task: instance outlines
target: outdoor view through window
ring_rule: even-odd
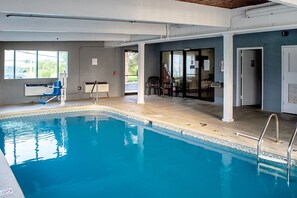
[[[126,51],[125,54],[125,94],[137,93],[138,91],[138,52],[134,51]]]
[[[68,52],[64,51],[47,51],[25,50],[5,50],[4,79],[25,79],[48,78],[58,78],[58,74],[66,72],[67,74],[68,66]]]

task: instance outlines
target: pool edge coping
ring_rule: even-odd
[[[0,182],[0,197],[9,198],[25,198],[25,197],[21,188],[17,180],[8,163],[2,151],[0,149],[0,173],[1,177]]]
[[[161,121],[156,118],[152,119],[147,117],[143,115],[136,115],[132,112],[128,112],[112,107],[101,105],[85,105],[81,106],[61,107],[56,108],[33,110],[29,110],[18,112],[12,112],[4,113],[0,114],[0,121],[7,119],[19,118],[29,116],[47,115],[54,114],[68,113],[83,112],[100,111],[104,113],[111,113],[146,124],[150,124],[154,127],[159,127],[163,129],[172,131],[183,138],[188,138],[184,136],[200,140],[202,142],[209,143],[229,149],[233,149],[237,151],[256,156],[256,149],[248,146],[218,138],[203,134],[197,130],[191,130],[181,127],[176,126],[165,121]],[[6,163],[7,166],[4,168],[7,170],[4,175],[14,182],[14,186],[15,192],[18,192],[18,194],[14,193],[3,197],[8,198],[23,198],[24,196],[23,192],[16,179],[4,155],[0,149],[0,164]],[[278,159],[283,159],[286,157],[279,155],[268,152],[263,152],[263,155]],[[2,186],[2,183],[8,181],[1,178],[0,181],[0,191]],[[291,164],[296,167],[297,160],[293,159]]]
[[[202,134],[198,129],[196,130],[188,129],[171,124],[165,121],[161,121],[156,118],[153,119],[143,115],[136,115],[132,112],[128,112],[113,107],[101,105],[85,105],[81,106],[72,106],[51,108],[47,109],[29,110],[18,112],[14,112],[2,113],[0,116],[0,121],[6,119],[18,118],[22,117],[31,116],[45,115],[54,114],[82,112],[93,111],[102,111],[104,112],[118,114],[132,120],[139,121],[145,124],[150,123],[154,126],[159,127],[163,129],[172,131],[182,136],[186,135],[192,138],[196,138],[204,142],[208,142],[213,144],[227,148],[232,149],[256,156],[257,149],[238,143],[233,142],[208,135]],[[283,160],[287,157],[281,155],[275,154],[270,152],[262,151],[262,155],[270,157],[277,159],[281,159]],[[297,160],[292,159],[292,165],[295,166],[297,165]]]

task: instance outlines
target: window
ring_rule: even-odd
[[[68,71],[68,52],[64,51],[47,51],[25,50],[5,50],[4,73],[4,79],[31,79],[54,78],[58,78],[58,73],[63,73]]]
[[[60,51],[59,54],[59,64],[58,62],[59,66],[59,73],[68,73],[68,52],[64,51]]]
[[[15,79],[21,79],[36,78],[36,51],[20,51],[20,50],[15,52]]]
[[[41,78],[57,78],[58,68],[57,59],[58,53],[53,51],[38,51],[38,77]]]
[[[5,50],[5,54],[4,52],[5,57],[4,66],[5,64],[4,73],[4,78],[7,79],[13,79],[14,77],[14,51],[12,50]]]

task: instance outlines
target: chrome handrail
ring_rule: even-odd
[[[259,157],[261,150],[261,145],[263,141],[262,142],[265,132],[266,134],[267,128],[270,122],[272,117],[275,117],[276,123],[276,142],[280,141],[279,140],[279,123],[278,116],[275,114],[271,114],[267,121],[265,126],[262,132],[260,137],[259,138],[257,145],[257,158],[259,162]]]
[[[95,104],[99,103],[98,102],[99,95],[98,90],[98,83],[99,82],[95,81],[90,93],[90,98],[93,98],[93,94],[95,86],[96,86],[96,93]]]
[[[297,131],[297,125],[295,129],[295,130],[290,140],[287,151],[287,166],[289,172],[291,165],[291,157],[292,147],[296,137]]]
[[[94,96],[92,95],[95,87],[97,83],[97,81],[95,81],[92,88],[90,93],[90,97]]]
[[[95,104],[99,103],[98,102],[99,95],[98,88],[98,82],[96,80],[96,95]]]

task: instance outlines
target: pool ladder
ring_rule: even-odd
[[[95,103],[96,105],[99,101],[97,100],[99,99],[98,94],[98,83],[99,82],[95,81],[91,90],[90,94],[90,98],[93,98],[93,93],[96,86],[96,97],[94,97]]]
[[[290,140],[287,150],[287,159],[277,159],[270,157],[262,155],[261,154],[261,147],[263,140],[263,138],[271,121],[272,117],[275,117],[276,123],[276,143],[279,142],[279,123],[278,116],[275,114],[271,114],[268,119],[264,128],[258,140],[257,147],[257,155],[258,163],[260,163],[260,159],[262,159],[279,163],[288,165],[287,166],[287,179],[289,184],[290,177],[290,173],[292,161],[291,157],[292,147],[296,137],[297,131],[297,127],[296,125],[295,130]],[[271,168],[269,165],[265,165],[268,166]]]

